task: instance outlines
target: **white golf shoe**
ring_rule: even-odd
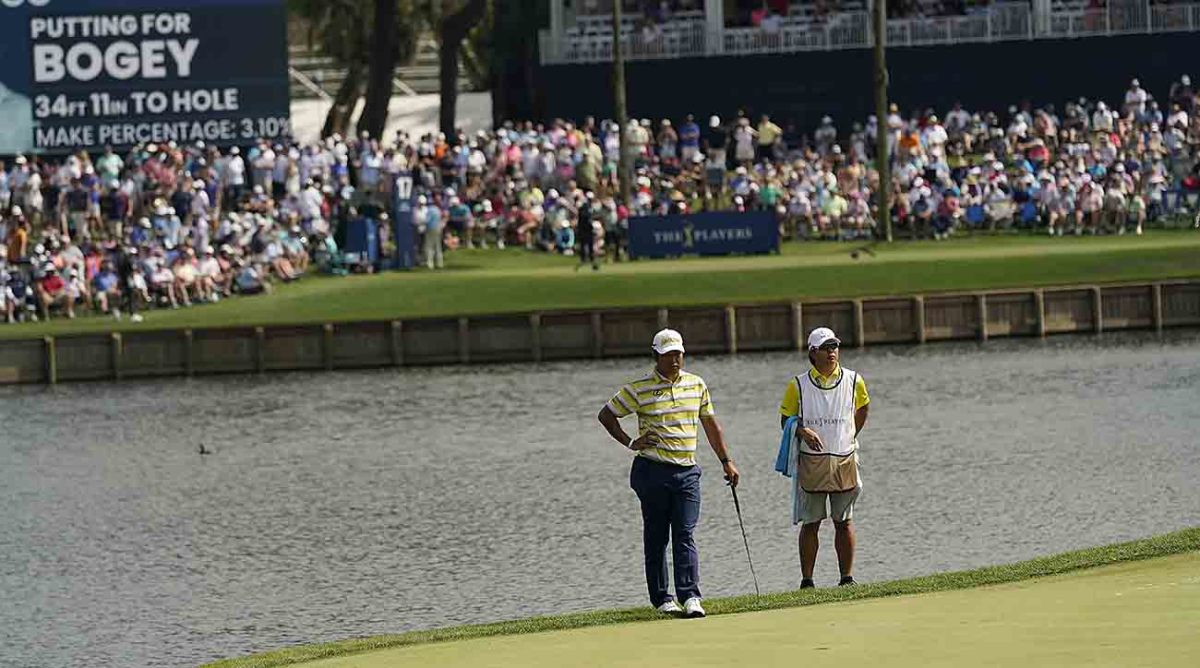
[[[683,611],[685,616],[691,618],[698,618],[705,617],[706,613],[701,604],[700,598],[696,597],[691,597],[686,600],[684,604]]]
[[[662,613],[669,614],[675,614],[682,613],[683,609],[678,604],[675,599],[669,599],[657,607],[657,610]]]

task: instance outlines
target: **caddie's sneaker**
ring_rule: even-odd
[[[701,605],[701,600],[697,597],[691,597],[685,601],[683,609],[685,617],[694,618],[700,618],[706,615],[705,611]]]
[[[839,582],[839,586],[852,586],[857,584],[852,576],[843,576]]]
[[[815,588],[815,584],[813,580],[809,578],[803,578],[800,585],[800,589]]]
[[[682,613],[683,609],[679,605],[674,599],[669,599],[657,607],[657,610],[662,613],[669,614],[675,614]]]

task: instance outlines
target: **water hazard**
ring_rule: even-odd
[[[645,603],[637,504],[628,486],[628,454],[605,435],[593,416],[614,390],[649,366],[648,358],[547,364],[174,380],[0,389],[0,666],[178,666],[297,644],[439,626]],[[874,402],[862,440],[864,491],[856,515],[859,531],[858,579],[872,581],[1004,562],[1199,525],[1200,333],[1174,331],[1161,338],[1143,334],[845,350],[842,361],[866,377]],[[778,435],[777,406],[787,379],[805,368],[798,354],[773,353],[691,358],[688,368],[706,378],[744,480],[739,493],[759,577],[765,591],[796,588],[800,572],[783,479],[771,469]],[[702,444],[706,472],[699,540],[704,594],[717,597],[753,591],[733,507],[712,453]],[[817,575],[818,587],[836,583],[831,530],[826,527]]]

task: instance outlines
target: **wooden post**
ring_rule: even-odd
[[[1162,290],[1162,283],[1155,283],[1151,285],[1152,293],[1152,317],[1153,325],[1157,334],[1161,334],[1164,327],[1164,320]]]
[[[919,344],[924,344],[926,340],[925,313],[924,302],[923,296],[918,295],[913,298],[912,309],[913,307],[913,318],[916,341]]]
[[[184,366],[185,374],[188,378],[194,375],[195,358],[194,351],[194,332],[190,329],[183,330],[184,344]]]
[[[328,371],[333,370],[334,364],[334,338],[335,332],[334,325],[330,323],[323,324],[323,343],[322,352],[324,369]]]
[[[603,338],[603,326],[601,313],[597,311],[591,314],[592,339],[593,357],[598,358],[602,357],[604,345]]]
[[[1039,289],[1033,291],[1036,320],[1036,328],[1037,334],[1040,338],[1044,338],[1047,334],[1045,305],[1045,298],[1043,290]]]
[[[736,310],[734,306],[730,305],[725,307],[725,328],[727,352],[735,355],[738,351],[738,338],[737,333]]]
[[[669,311],[665,308],[660,308],[657,312],[658,327],[660,330],[669,327]]]
[[[120,380],[122,377],[123,351],[122,336],[118,331],[111,334],[112,360],[112,370],[114,380]]]
[[[403,331],[403,322],[399,320],[394,320],[389,323],[389,341],[390,345],[391,359],[393,366],[402,366],[404,362]]]
[[[1101,287],[1091,287],[1092,293],[1093,325],[1094,332],[1098,334],[1103,333],[1103,305]]]
[[[986,294],[982,293],[977,295],[977,308],[979,321],[978,334],[978,340],[985,343],[988,339],[988,322],[987,299]]]
[[[541,314],[535,313],[529,316],[529,320],[531,331],[531,348],[532,358],[534,362],[542,362],[541,327]]]
[[[853,316],[854,338],[856,347],[861,348],[865,346],[865,328],[863,310],[863,304],[861,299],[852,300],[853,310]]]
[[[262,374],[265,370],[265,329],[260,326],[254,328],[254,363],[256,372]]]
[[[464,317],[458,319],[458,332],[459,362],[464,364],[469,363],[470,357],[469,319]]]
[[[805,334],[803,327],[803,310],[801,302],[792,302],[792,325],[794,341],[796,350],[804,351],[806,347]]]
[[[57,384],[57,369],[56,346],[53,336],[45,336],[43,339],[44,343],[45,359],[45,370],[47,383],[51,385]]]

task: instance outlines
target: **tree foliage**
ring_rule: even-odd
[[[365,123],[360,119],[360,128],[379,136],[386,118],[386,100],[382,104],[382,112],[378,100],[390,98],[395,66],[413,61],[416,54],[418,39],[425,25],[418,5],[429,5],[429,0],[289,0],[289,10],[307,24],[309,43],[339,66],[346,69],[346,75],[337,93],[323,129],[324,134],[347,131],[353,109],[365,91],[369,100],[375,100],[373,111],[376,117]],[[381,32],[375,30],[382,9],[389,29]],[[374,50],[377,45],[383,46],[379,53]],[[368,112],[364,109],[363,120],[367,120]],[[380,7],[385,2],[391,7]],[[372,74],[373,63],[376,71]]]
[[[358,127],[378,137],[382,130],[396,66],[413,61],[421,34],[430,32],[439,40],[439,76],[441,96],[440,127],[452,137],[458,94],[459,62],[474,85],[492,91],[494,123],[505,117],[539,117],[542,104],[536,83],[538,63],[538,30],[549,24],[548,2],[536,0],[289,0],[289,9],[308,25],[309,43],[346,70],[346,77],[338,90],[323,133],[346,132],[353,109],[364,93],[368,100]],[[389,29],[381,32],[374,29],[381,16]]]

